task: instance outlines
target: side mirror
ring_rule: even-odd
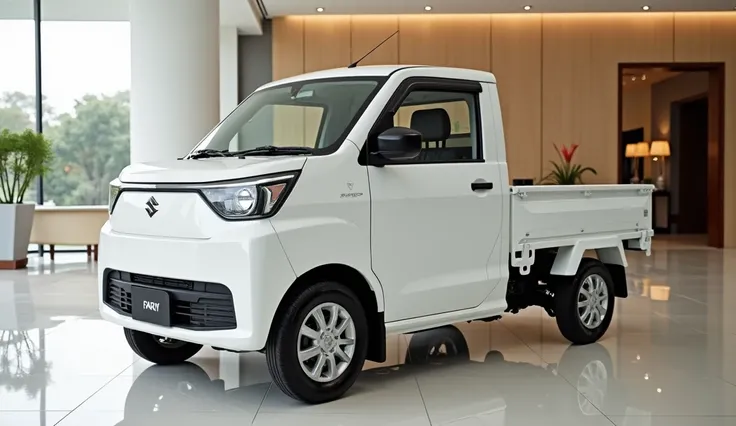
[[[371,150],[371,156],[377,165],[383,165],[391,161],[407,161],[416,158],[419,154],[422,148],[422,134],[413,129],[402,127],[393,127],[380,134],[377,138],[375,149]]]

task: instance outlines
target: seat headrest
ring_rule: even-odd
[[[423,141],[446,141],[449,137],[451,133],[451,125],[448,113],[443,108],[437,108],[433,109],[419,110],[413,112],[411,118],[411,128],[420,132],[423,136]]]

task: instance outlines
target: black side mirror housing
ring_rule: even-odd
[[[377,137],[375,145],[370,153],[371,161],[372,165],[382,166],[391,162],[398,161],[408,161],[417,157],[422,149],[422,143],[423,137],[421,133],[413,129],[404,127],[394,127],[383,132]]]

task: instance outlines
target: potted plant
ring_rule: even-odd
[[[573,164],[572,161],[574,154],[579,146],[576,144],[572,144],[569,149],[563,145],[561,149],[554,145],[556,151],[560,159],[560,164],[552,161],[553,169],[548,175],[543,178],[543,183],[561,185],[567,185],[582,184],[582,175],[586,172],[590,172],[597,175],[596,170],[590,167],[584,167],[578,164]]]
[[[50,142],[41,134],[28,130],[18,133],[11,132],[7,129],[0,131],[0,269],[17,269],[25,267],[27,263],[27,253],[36,205],[23,203],[26,192],[36,178],[47,171],[52,160],[53,154]]]

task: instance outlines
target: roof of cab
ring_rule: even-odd
[[[372,66],[359,66],[352,68],[347,67],[324,70],[303,74],[268,83],[260,87],[259,90],[270,87],[305,80],[334,78],[349,77],[373,77],[388,76],[399,70],[414,68],[424,68],[428,70],[446,71],[451,74],[454,73],[463,75],[459,78],[496,83],[495,77],[492,73],[483,71],[458,68],[429,66],[421,65],[374,65]]]

